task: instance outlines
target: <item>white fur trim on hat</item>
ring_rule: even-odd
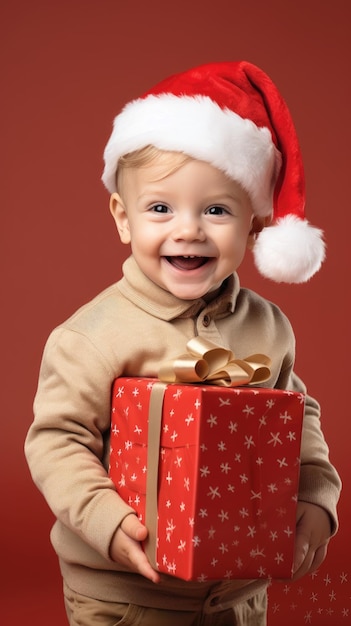
[[[307,220],[302,220],[290,214],[283,218],[279,218],[274,225],[264,228],[258,236],[253,249],[255,264],[262,275],[277,282],[298,283],[306,282],[319,270],[325,257],[325,244],[323,240],[323,232],[319,229],[310,225]]]
[[[261,216],[270,216],[273,210],[273,192],[280,165],[280,154],[273,144],[270,130],[264,127],[259,128],[249,119],[244,119],[229,109],[223,109],[210,98],[206,96],[176,96],[169,93],[158,95],[151,95],[130,102],[114,120],[113,131],[104,151],[105,168],[101,179],[111,194],[116,190],[116,174],[119,157],[151,144],[162,150],[183,152],[193,157],[210,163],[241,184],[250,196],[254,212]]]

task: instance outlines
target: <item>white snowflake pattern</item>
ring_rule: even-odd
[[[255,446],[252,435],[249,436],[245,435],[244,441],[244,445],[245,445],[247,449],[249,449],[254,446]]]
[[[118,387],[117,393],[115,395],[116,398],[121,398],[123,396],[124,392],[124,386],[120,387]]]
[[[247,415],[245,416],[248,417],[251,415],[254,415],[255,409],[253,406],[246,405],[242,412]]]
[[[119,488],[120,487],[124,487],[126,485],[126,481],[125,476],[124,474],[121,474],[121,477],[118,483]]]
[[[312,592],[310,598],[310,599],[313,603],[318,601],[318,593],[316,592]]]
[[[277,552],[275,557],[275,561],[278,563],[280,563],[284,561],[284,557],[283,553],[279,553]]]
[[[259,558],[257,557],[264,558],[266,557],[265,553],[264,549],[263,549],[258,546],[250,551],[250,557],[254,559]]]
[[[218,516],[222,523],[229,520],[229,515],[228,511],[224,511],[222,508],[220,512],[218,515]]]
[[[207,493],[207,497],[208,496],[213,500],[216,498],[221,498],[221,493],[220,495],[219,487],[214,487],[210,486],[209,489],[211,490]]]
[[[286,411],[283,413],[279,415],[280,419],[284,422],[285,426],[289,421],[292,421],[292,418],[290,414]]]
[[[272,438],[268,441],[268,445],[272,443],[274,447],[278,444],[278,443],[282,445],[282,442],[280,438],[280,432],[274,433],[271,432],[270,434]]]
[[[226,474],[231,471],[231,467],[227,461],[226,463],[222,463],[220,464],[221,472],[225,473]]]
[[[207,422],[210,426],[210,428],[214,428],[212,427],[217,426],[217,423],[218,419],[216,415],[210,414],[210,416]]]
[[[185,422],[188,427],[193,421],[194,423],[194,418],[192,413],[191,413],[187,415],[187,418],[185,418]]]
[[[180,540],[178,547],[178,551],[180,552],[184,552],[186,549],[186,541],[184,540]]]
[[[219,404],[220,408],[221,408],[225,406],[231,406],[231,399],[229,398],[224,399],[220,397],[219,398]]]
[[[220,552],[223,554],[227,552],[228,552],[229,548],[228,549],[228,544],[225,544],[222,542],[219,547]]]
[[[200,471],[200,476],[203,477],[207,477],[210,473],[209,467],[208,466],[205,466],[201,467],[199,471]]]
[[[277,487],[276,483],[270,483],[267,487],[267,488],[270,493],[274,493],[278,491],[278,487]]]
[[[172,534],[176,528],[176,524],[175,526],[174,522],[173,518],[169,520],[167,520],[166,528],[166,532],[170,533]]]

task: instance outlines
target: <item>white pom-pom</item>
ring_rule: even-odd
[[[301,220],[294,215],[290,214],[277,220],[274,225],[264,228],[258,236],[253,249],[255,264],[262,275],[277,282],[300,283],[308,281],[320,268],[325,256],[325,244],[323,240],[323,231],[309,224],[306,220]]]

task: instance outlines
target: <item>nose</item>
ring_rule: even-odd
[[[183,214],[178,216],[176,222],[174,223],[173,238],[176,241],[204,241],[206,237],[200,217],[192,214],[191,212],[187,212]]]

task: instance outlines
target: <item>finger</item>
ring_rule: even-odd
[[[298,532],[296,537],[295,550],[294,559],[293,572],[296,573],[304,563],[308,553],[309,549],[309,538],[304,533]]]
[[[316,550],[313,561],[310,568],[309,572],[311,573],[317,570],[323,562],[326,556],[328,547],[328,544],[326,544],[321,546]]]
[[[122,522],[121,527],[125,534],[134,540],[139,542],[144,541],[147,537],[148,533],[147,529],[139,520],[135,514],[131,514],[125,517]]]
[[[132,553],[131,557],[137,571],[142,575],[150,580],[155,583],[159,583],[160,579],[158,572],[153,569],[144,552],[135,555],[135,560]]]
[[[293,572],[293,580],[300,578],[306,574],[314,572],[319,567],[326,557],[329,541],[317,547],[314,545],[309,546],[307,543],[306,536],[298,535],[296,540],[295,553]]]
[[[133,570],[136,571],[147,578],[156,583],[159,582],[160,577],[158,573],[154,570],[150,564],[146,555],[142,549],[138,541],[128,539],[124,545],[124,550],[127,561]]]
[[[311,551],[308,551],[304,559],[297,568],[298,569],[294,569],[293,580],[296,580],[306,575],[309,571],[312,565],[314,558],[314,550],[309,550]]]
[[[135,572],[137,572],[154,582],[159,582],[160,576],[151,566],[139,542],[132,538],[120,527],[117,531],[115,536],[111,550],[111,555],[114,560],[124,565],[129,569]]]

